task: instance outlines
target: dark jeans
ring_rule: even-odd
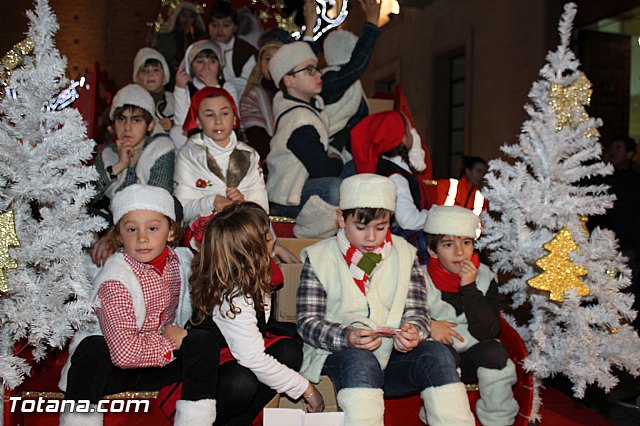
[[[202,399],[214,399],[219,360],[219,348],[212,334],[208,331],[193,327],[183,339],[180,350],[174,351],[176,359],[164,367],[155,367],[128,369],[119,368],[113,364],[104,336],[89,336],[80,343],[72,356],[72,362],[68,374],[68,380],[65,398],[72,400],[88,400],[96,404],[103,396],[129,390],[144,391],[155,391],[165,386],[179,381],[183,382],[181,399],[194,401]]]
[[[338,206],[340,197],[340,185],[343,180],[339,177],[325,177],[321,178],[308,178],[302,189],[300,205],[296,206],[283,205],[274,203],[269,204],[270,214],[273,215],[295,218],[302,209],[304,205],[311,196],[317,195],[327,203],[334,206]]]
[[[350,348],[329,355],[325,362],[322,373],[330,377],[337,390],[344,388],[382,388],[385,396],[401,396],[422,391],[426,388],[440,386],[452,383],[460,382],[454,358],[445,345],[434,341],[423,341],[415,349],[407,353],[401,353],[394,350],[384,371],[372,352],[367,350]]]

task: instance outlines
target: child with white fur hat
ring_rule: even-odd
[[[107,145],[96,157],[94,164],[99,177],[95,182],[96,195],[94,205],[107,204],[118,192],[135,183],[145,184],[160,187],[170,192],[173,190],[173,180],[175,156],[173,143],[168,136],[162,134],[151,137],[150,134],[154,127],[155,104],[150,93],[138,84],[129,84],[118,91],[113,99],[109,116],[112,121],[115,142]],[[100,267],[111,252],[104,236],[94,244],[91,255],[93,262]],[[109,219],[105,208],[97,213]]]
[[[173,186],[173,165],[175,157],[172,144],[169,138],[160,136],[154,137],[148,136],[154,127],[155,104],[151,95],[141,86],[137,84],[129,84],[118,91],[113,99],[109,116],[113,123],[115,142],[106,146],[100,155],[95,159],[95,166],[99,176],[96,184],[97,196],[106,195],[110,200],[119,191],[132,184],[137,183],[147,184],[162,187],[171,193]]]
[[[329,154],[328,119],[323,110],[323,103],[319,95],[322,89],[322,82],[317,65],[317,57],[306,42],[294,42],[280,47],[269,62],[269,71],[274,82],[281,90],[274,96],[273,105],[275,124],[275,132],[271,141],[271,149],[267,157],[268,173],[267,188],[271,214],[296,218],[295,235],[299,237],[326,237],[336,234],[335,212],[339,199],[340,176],[343,166],[342,160],[337,153]]]
[[[424,227],[430,259],[425,270],[428,306],[431,316],[431,338],[448,346],[456,356],[461,369],[463,382],[478,382],[480,398],[476,406],[476,413],[482,425],[511,425],[518,412],[518,405],[513,396],[512,387],[517,381],[515,367],[503,345],[497,339],[500,332],[500,311],[497,286],[490,268],[479,262],[478,255],[474,251],[473,241],[477,236],[480,223],[479,219],[471,210],[458,206],[434,206],[429,212]]]
[[[337,236],[308,247],[301,254],[304,263],[297,295],[297,329],[305,344],[301,373],[313,382],[319,381],[321,375],[329,376],[338,391],[337,400],[345,415],[345,426],[383,426],[384,396],[399,396],[420,392],[431,426],[475,425],[465,388],[460,380],[452,353],[441,343],[427,339],[430,335],[430,323],[424,277],[416,257],[416,249],[401,238],[389,233],[390,222],[396,203],[396,186],[389,178],[372,174],[360,174],[344,179],[340,189],[339,231]]]
[[[193,255],[189,249],[168,247],[179,238],[174,199],[168,191],[157,187],[135,184],[118,193],[112,201],[111,207],[116,225],[113,239],[123,249],[109,258],[99,275],[95,278],[92,298],[95,302],[96,319],[89,330],[77,333],[70,347],[70,356],[63,370],[59,385],[68,400],[88,400],[95,405],[107,394],[133,390],[157,390],[172,383],[182,382],[181,398],[177,403],[174,424],[188,426],[211,425],[216,417],[215,391],[217,366],[215,362],[219,349],[212,331],[193,326],[188,332],[183,328],[191,316],[188,280]],[[61,413],[60,424],[66,426],[89,426],[102,424],[102,412],[74,413]]]
[[[173,124],[174,104],[173,94],[165,90],[165,86],[169,83],[170,77],[169,67],[163,55],[158,51],[152,48],[146,47],[142,47],[137,53],[134,59],[133,70],[133,82],[137,83],[143,87],[152,95],[155,105],[155,112],[154,119],[155,123],[152,135],[163,133],[168,133],[171,129]]]
[[[214,87],[223,88],[230,93],[237,106],[239,102],[239,94],[233,85],[225,81],[223,71],[224,57],[219,45],[211,40],[200,40],[191,44],[186,50],[184,57],[176,74],[176,81],[174,89],[175,106],[174,119],[174,125],[170,133],[178,151],[184,144],[190,136],[183,132],[183,125],[188,115],[191,99],[197,91],[205,87]]]

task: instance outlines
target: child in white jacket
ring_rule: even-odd
[[[190,138],[180,151],[177,158],[174,175],[175,186],[174,193],[183,205],[185,222],[191,223],[199,216],[207,216],[234,202],[249,201],[255,202],[268,212],[267,194],[257,152],[248,145],[237,140],[234,130],[240,123],[233,97],[225,90],[220,88],[206,87],[197,92],[193,98],[188,116],[184,126],[185,131],[197,129],[202,130]]]

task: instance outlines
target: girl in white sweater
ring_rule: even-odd
[[[310,382],[297,372],[302,362],[302,344],[291,338],[277,334],[270,320],[272,284],[271,252],[273,244],[269,230],[269,219],[264,210],[255,203],[244,202],[230,205],[216,215],[209,223],[205,231],[200,249],[193,262],[190,281],[194,320],[202,327],[211,327],[221,348],[216,393],[218,411],[217,420],[222,424],[250,424],[253,419],[277,392],[285,393],[293,399],[304,398],[309,412],[318,412],[324,408],[323,397]]]

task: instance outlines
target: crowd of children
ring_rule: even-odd
[[[468,209],[447,206],[426,210],[424,184],[416,175],[426,168],[421,140],[408,115],[394,111],[370,115],[360,81],[377,38],[380,1],[360,0],[366,20],[360,37],[338,30],[324,41],[327,68],[321,71],[315,43],[294,40],[282,29],[267,30],[258,40],[258,50],[237,36],[238,18],[228,2],[217,2],[210,15],[208,39],[186,41],[184,27],[201,21],[199,16],[175,17],[179,30],[165,41],[185,48],[180,63],[146,46],[134,58],[133,81],[116,93],[110,112],[115,141],[94,158],[97,171],[95,211],[109,219],[111,228],[95,242],[90,254],[96,269],[94,283],[95,321],[87,332],[77,333],[60,383],[67,399],[97,402],[105,395],[126,390],[155,390],[180,381],[182,385],[172,416],[176,425],[249,424],[276,393],[304,399],[311,413],[324,410],[323,397],[314,386],[324,374],[332,379],[347,426],[383,425],[384,397],[419,393],[423,401],[421,417],[431,425],[474,425],[463,381],[479,381],[478,417],[484,425],[511,425],[518,409],[510,389],[515,379],[514,365],[497,339],[500,323],[496,284],[472,251],[479,218]],[[303,267],[297,299],[297,328],[278,326],[271,312],[271,297],[282,276],[272,259],[274,253],[287,262],[298,259],[279,245],[269,223],[269,214],[295,218],[295,236],[328,238],[302,251]],[[62,413],[61,425],[102,424],[101,413]],[[194,249],[169,247],[181,242],[181,224],[201,227]],[[304,8],[308,32],[317,18],[314,0],[306,0]],[[469,184],[476,190],[481,180],[473,180],[470,166]],[[193,15],[194,10],[182,7],[176,13]],[[406,232],[421,236],[407,243]],[[164,88],[174,78],[173,94]]]

